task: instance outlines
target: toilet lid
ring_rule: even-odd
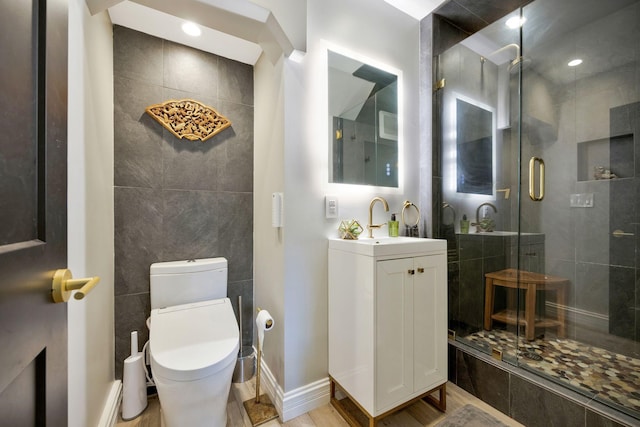
[[[239,348],[239,332],[237,322],[229,298],[220,299],[151,310],[150,339],[149,343],[153,374],[176,381],[190,381],[203,378],[213,374],[227,366],[236,358]]]

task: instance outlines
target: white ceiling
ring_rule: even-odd
[[[383,0],[386,2],[418,20],[421,20],[447,0]]]
[[[192,47],[254,66],[263,51],[268,54],[273,63],[283,52],[288,57],[293,51],[293,45],[270,10],[249,0],[95,0],[86,0],[90,10],[94,14],[107,8],[113,24],[119,25]],[[446,0],[383,0],[419,21]],[[182,32],[181,26],[187,19],[201,25],[202,33],[201,37],[190,37]],[[372,8],[377,4],[384,4],[382,0],[372,0]],[[261,4],[269,4],[263,0]]]
[[[167,40],[175,42],[247,64],[254,65],[263,51],[260,45],[211,28],[201,26],[202,34],[198,37],[190,37],[181,30],[181,25],[185,20],[163,12],[129,1],[124,1],[108,9],[113,24],[129,28]]]
[[[638,39],[640,35],[640,5],[637,0],[564,0],[559,3],[555,0],[538,0],[524,7],[523,14],[527,20],[523,28],[523,55],[529,62],[530,68],[554,82],[563,84],[624,66],[638,60]],[[482,56],[486,56],[497,49],[509,44],[520,43],[518,30],[508,30],[504,24],[508,18],[520,13],[515,11],[466,39],[462,43]],[[497,64],[503,64],[515,58],[515,49],[509,49],[487,58]],[[584,60],[582,65],[572,68],[566,64],[571,60],[579,57]]]
[[[273,63],[283,54],[288,57],[294,50],[292,44],[270,10],[255,4],[248,0],[118,0],[111,0],[101,3],[97,0],[86,0],[90,10],[94,14],[102,11],[107,6],[113,24],[119,25],[242,62],[253,66],[263,51]],[[192,21],[201,27],[203,34],[199,37],[190,37],[182,32],[181,25],[186,21]]]

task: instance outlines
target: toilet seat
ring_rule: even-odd
[[[239,348],[239,329],[229,298],[219,299],[152,310],[150,326],[150,352],[153,374],[173,381],[193,381],[212,375],[226,367],[236,359]]]

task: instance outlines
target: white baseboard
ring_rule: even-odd
[[[330,401],[330,382],[328,377],[314,382],[286,393],[284,393],[263,358],[261,361],[261,391],[267,393],[271,399],[280,417],[282,422],[286,422],[303,414],[326,404]]]
[[[327,377],[286,393],[285,393],[283,405],[283,422],[287,421],[303,414],[324,405],[328,404],[330,400],[330,379]]]
[[[119,380],[115,380],[113,384],[110,391],[101,416],[98,427],[114,427],[117,421],[122,391],[122,382]]]

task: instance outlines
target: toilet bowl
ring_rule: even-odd
[[[191,426],[196,427],[226,426],[226,409],[232,377],[239,348],[239,329],[229,298],[204,299],[220,294],[223,288],[226,297],[226,261],[222,258],[213,259],[153,264],[151,270],[151,292],[157,294],[151,300],[163,306],[151,309],[149,349],[151,369],[156,386],[162,411],[164,426],[169,427]],[[181,303],[171,306],[173,300]],[[183,303],[189,299],[196,302]],[[219,274],[223,268],[225,274]]]

